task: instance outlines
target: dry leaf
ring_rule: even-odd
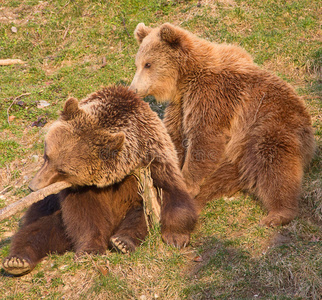
[[[35,127],[33,126],[39,127],[43,127],[47,122],[46,118],[42,116],[41,116],[39,117],[38,117],[37,121],[34,121],[31,125],[31,127]]]
[[[103,276],[107,276],[108,272],[108,269],[107,268],[103,266],[97,265],[97,269]]]
[[[192,260],[195,262],[202,262],[203,260],[202,256],[197,256]]]
[[[318,239],[320,238],[313,235],[312,239],[310,240],[313,242],[319,242],[320,239]]]
[[[12,115],[11,116],[10,115],[8,119],[10,123],[11,122],[16,118],[16,117]]]

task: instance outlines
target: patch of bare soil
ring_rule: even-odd
[[[23,25],[34,19],[34,15],[40,13],[48,6],[48,2],[44,1],[39,1],[39,2],[36,6],[31,7],[27,5],[23,2],[19,6],[14,8],[8,7],[3,7],[5,6],[0,7],[0,23],[5,24],[10,24],[12,23],[16,25]]]

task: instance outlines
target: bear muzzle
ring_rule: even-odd
[[[32,191],[36,191],[56,182],[61,181],[62,181],[62,178],[59,177],[61,177],[57,171],[48,170],[47,168],[41,168],[34,177],[31,181],[29,185],[29,189]]]
[[[136,87],[131,83],[130,88],[129,86],[129,90],[134,91],[132,92],[138,93],[138,91]]]

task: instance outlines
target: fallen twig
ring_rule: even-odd
[[[4,66],[16,64],[25,64],[25,62],[19,59],[0,59],[0,66]]]
[[[61,182],[57,182],[35,192],[30,193],[30,194],[18,201],[11,204],[4,208],[0,210],[0,221],[13,215],[19,211],[20,211],[26,207],[52,194],[56,194],[64,189],[65,189],[71,186],[71,184],[67,182],[63,181]]]
[[[11,186],[7,186],[7,187],[0,191],[0,195],[4,194],[11,188],[13,187]]]
[[[62,40],[63,39],[64,41],[66,37],[69,30],[69,25],[68,25],[64,32]]]
[[[122,20],[124,28],[129,38],[130,37],[131,39],[131,36],[126,27],[125,20],[124,16]]]
[[[105,67],[107,64],[106,58],[105,55],[102,59],[102,63],[101,68]]]
[[[10,125],[9,114],[9,112],[12,106],[16,101],[22,97],[30,95],[32,93],[26,93],[22,94],[18,96],[14,99],[10,105],[7,110],[7,120],[9,125]]]

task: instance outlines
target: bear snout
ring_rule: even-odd
[[[28,187],[31,192],[37,191],[37,185],[32,181],[34,180],[32,180],[29,185]]]
[[[61,181],[62,179],[58,172],[49,166],[48,167],[48,163],[45,163],[43,167],[39,170],[31,181],[29,185],[29,189],[33,191],[36,191],[48,186],[49,185],[56,182]]]
[[[138,93],[138,92],[137,88],[133,85],[131,84],[129,88],[129,90],[134,91],[132,92]]]

